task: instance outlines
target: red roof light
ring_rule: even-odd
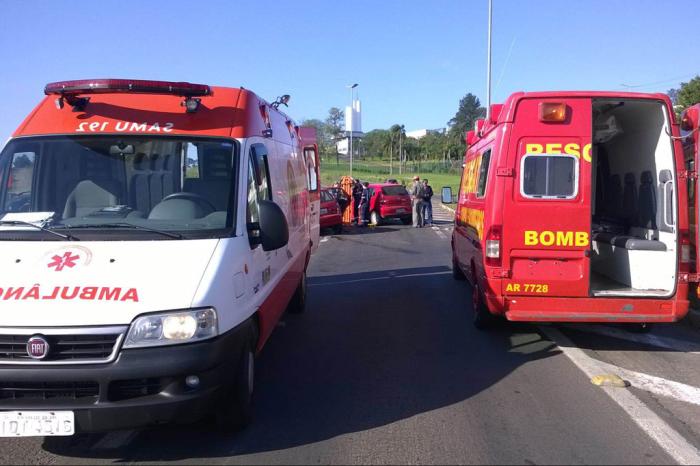
[[[169,94],[186,97],[203,96],[211,95],[213,90],[207,85],[178,82],[140,80],[116,79],[94,79],[92,80],[81,80],[54,82],[46,85],[44,91],[46,95],[67,95],[90,94],[123,93],[162,94]]]

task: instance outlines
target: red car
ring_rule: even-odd
[[[332,195],[328,189],[322,189],[320,193],[320,228],[333,228],[334,233],[338,234],[342,232],[342,214],[337,199]]]
[[[373,225],[379,225],[383,220],[394,218],[399,218],[406,226],[412,222],[412,209],[410,195],[404,186],[391,183],[382,183],[380,184],[372,184],[368,187],[372,192],[370,200],[370,220]]]

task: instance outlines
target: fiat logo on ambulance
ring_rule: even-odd
[[[27,343],[27,353],[31,358],[39,360],[43,359],[47,356],[49,352],[50,346],[46,339],[40,336],[32,336]]]

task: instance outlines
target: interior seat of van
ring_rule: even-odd
[[[672,142],[668,136],[670,118],[661,102],[636,100],[620,101],[594,100],[593,175],[594,202],[592,212],[591,294],[595,296],[669,296],[674,290],[678,247],[673,183],[674,163]]]
[[[96,211],[106,207],[118,205],[118,199],[116,195],[96,183],[92,180],[81,180],[68,196],[63,213],[63,218],[85,217]]]

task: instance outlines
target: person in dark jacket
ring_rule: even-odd
[[[434,194],[432,187],[428,184],[428,179],[424,179],[423,182],[424,186],[423,207],[423,213],[422,217],[425,225],[433,226],[432,198]]]
[[[358,221],[358,226],[366,226],[369,222],[369,207],[371,195],[368,182],[365,182],[362,184],[363,188],[361,193],[360,204],[360,217]]]
[[[362,190],[362,186],[359,180],[355,180],[352,191],[353,203],[353,219],[359,226],[359,208],[361,201]]]

